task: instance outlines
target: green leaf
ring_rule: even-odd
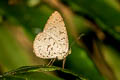
[[[9,78],[9,77],[14,79],[19,78],[17,79],[21,79],[25,80],[23,79],[27,80],[25,79],[30,80],[28,79],[33,80],[39,80],[37,79],[41,80],[39,79],[50,80],[54,80],[52,79],[59,80],[63,80],[61,78],[53,76],[43,73],[44,72],[58,71],[62,71],[60,72],[64,73],[68,75],[70,75],[75,78],[73,79],[76,80],[76,79],[79,80],[86,80],[86,79],[68,70],[60,68],[61,67],[49,66],[45,66],[40,65],[36,66],[27,66],[21,67],[15,70],[8,72],[4,73],[1,78],[2,79],[8,80],[6,79]]]

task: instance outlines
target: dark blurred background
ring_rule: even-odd
[[[0,74],[4,74],[2,73],[15,69],[19,67],[24,66],[38,65],[47,64],[49,60],[44,60],[37,57],[35,55],[33,52],[32,44],[35,37],[38,33],[42,31],[50,15],[56,10],[60,12],[64,19],[67,29],[69,37],[69,44],[73,43],[71,42],[76,42],[70,47],[72,48],[72,52],[67,58],[66,65],[65,63],[65,68],[85,77],[89,80],[120,80],[120,1],[118,0],[1,0],[0,3]],[[61,67],[62,63],[61,61],[56,61],[54,65],[57,66]],[[81,34],[85,34],[80,39],[79,41],[78,38]],[[55,72],[54,75],[60,75]]]

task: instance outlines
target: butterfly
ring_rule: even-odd
[[[41,32],[36,36],[34,41],[33,44],[33,50],[36,55],[37,56],[44,59],[51,59],[51,60],[48,65],[54,64],[53,63],[56,59],[61,60],[63,60],[63,69],[64,67],[65,61],[67,56],[71,53],[71,50],[69,48],[69,44],[67,32],[64,22],[62,17],[58,11],[55,11],[49,18],[43,30],[43,32]]]

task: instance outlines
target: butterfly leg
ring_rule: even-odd
[[[52,61],[54,60],[52,58],[47,65],[48,66],[50,66]]]
[[[64,66],[66,61],[66,57],[64,57],[62,67],[64,70]],[[72,54],[71,53],[71,48],[69,48],[69,49],[66,55]]]
[[[50,66],[52,66],[56,59],[57,58],[54,58],[51,63]]]
[[[65,61],[66,63],[66,58],[64,58],[63,61],[62,67],[64,70]]]
[[[56,58],[52,59],[50,61],[47,65],[48,66],[52,66],[56,59]]]

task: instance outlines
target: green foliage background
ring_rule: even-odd
[[[120,4],[119,0],[58,0],[22,0],[1,0],[0,3],[0,75],[1,73],[0,78],[4,80],[60,80],[69,79],[68,77],[70,77],[70,79],[76,80],[80,79],[83,80],[87,79],[90,80],[120,80],[120,62],[119,64],[120,58],[120,46],[119,48],[120,42]],[[40,66],[34,66],[37,65],[47,64],[48,60],[39,59],[33,52],[32,45],[34,39],[36,35],[37,34],[42,31],[47,20],[52,13],[56,10],[60,12],[64,19],[68,32],[69,38],[69,42],[70,44],[75,41],[75,44],[70,48],[72,48],[72,52],[67,58],[67,60],[65,66],[65,70],[61,69],[62,62],[60,61],[56,61],[53,67]],[[77,40],[75,36],[79,37],[78,36],[82,33],[85,35],[79,40]],[[74,34],[74,32],[71,26],[74,28],[77,34]],[[57,8],[54,2],[58,3],[58,4]],[[29,66],[27,67],[20,68],[18,67],[23,67],[21,66]],[[69,13],[66,17],[65,13],[67,12]],[[73,27],[70,22],[70,21],[72,21]],[[61,7],[61,5],[65,7],[65,8]],[[58,67],[54,67],[55,66],[60,66]]]

